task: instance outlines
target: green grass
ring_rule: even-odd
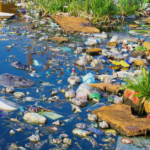
[[[82,13],[84,18],[85,17],[90,16],[94,18],[93,21],[101,21],[111,17],[111,18],[118,15],[127,15],[136,14],[141,11],[143,10],[145,5],[148,0],[118,0],[118,3],[116,4],[115,5],[113,0],[70,0],[34,0],[34,6],[32,6],[29,4],[27,5],[27,9],[37,9],[42,12],[43,12],[43,15],[47,13],[56,14],[54,13],[61,12],[69,12],[71,15],[76,16],[81,16]],[[29,2],[30,4],[30,0],[26,0]],[[65,7],[63,6],[67,6],[67,8]]]

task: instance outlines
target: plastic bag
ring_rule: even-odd
[[[104,132],[99,130],[95,128],[87,128],[87,130],[98,135],[103,135],[104,133]]]
[[[101,99],[101,98],[99,94],[97,93],[92,93],[94,94],[90,94],[89,97],[89,98],[94,99],[102,100]]]
[[[80,77],[76,76],[71,76],[68,78],[68,82],[71,84],[73,81],[77,83],[80,83],[81,81]]]
[[[108,97],[108,102],[110,102],[110,103],[114,102],[114,98],[110,97]]]
[[[65,94],[65,97],[71,98],[75,97],[75,93],[72,89],[71,91],[67,91]]]
[[[36,66],[41,66],[41,65],[37,60],[33,60],[33,65]]]
[[[112,80],[109,78],[105,78],[104,81],[104,83],[112,84]]]
[[[85,82],[89,84],[91,83],[95,83],[95,78],[93,74],[91,73],[86,74],[82,79],[83,79],[83,82]]]
[[[94,106],[90,106],[86,109],[87,113],[89,111],[93,111],[98,109],[106,105],[102,103],[98,103],[96,104],[92,105]]]
[[[119,71],[118,73],[117,71],[117,76],[121,78],[129,77],[133,77],[134,75],[134,73],[125,71]]]
[[[119,103],[123,103],[123,97],[119,97],[117,95],[114,99],[114,103],[117,103],[115,104]]]
[[[80,108],[80,107],[77,106],[73,104],[71,104],[72,108],[72,110],[75,114],[76,113],[82,112]]]
[[[59,50],[66,52],[70,52],[72,50],[70,48],[66,47],[60,47],[57,49],[61,49]]]
[[[74,104],[74,105],[81,106],[86,106],[88,102],[87,100],[81,99],[80,100],[75,98],[71,99],[70,98],[70,102]]]
[[[90,66],[91,64],[91,67],[98,67],[103,69],[104,67],[103,63],[102,65],[102,60],[96,59],[95,59],[91,62]]]
[[[83,66],[87,65],[87,61],[85,59],[81,59],[76,62],[78,64],[76,65]]]
[[[82,84],[78,87],[78,88],[76,92],[76,93],[81,92],[83,92],[87,94],[88,95],[95,93],[96,93],[100,94],[98,92],[87,83],[86,82]]]
[[[79,92],[76,94],[76,98],[79,99],[87,99],[87,94],[83,92]]]

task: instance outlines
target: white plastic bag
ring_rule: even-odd
[[[93,74],[91,73],[86,74],[82,79],[83,79],[83,82],[85,82],[89,84],[91,83],[95,83],[95,78]]]

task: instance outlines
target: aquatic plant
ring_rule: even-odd
[[[117,6],[118,10],[118,13],[121,13],[123,16],[128,15],[126,16],[130,15],[135,14],[137,15],[141,11],[144,9],[145,5],[146,4],[148,0],[118,0],[118,8]]]
[[[88,18],[89,19],[90,17],[92,21],[102,21],[107,20],[109,22],[113,20],[115,15],[120,15],[124,16],[127,15],[136,14],[141,11],[143,10],[145,5],[148,0],[118,0],[118,2],[116,5],[113,0],[106,0],[108,1],[102,0],[84,0],[86,1],[78,0],[33,0],[34,4],[35,5],[31,5],[31,1],[29,0],[27,0],[27,4],[26,7],[30,13],[30,10],[36,10],[43,14],[40,16],[43,16],[49,13],[51,14],[55,14],[59,12],[66,12],[70,15]]]
[[[106,0],[108,1],[100,0],[92,0],[90,4],[90,9],[89,7],[90,12],[92,9],[93,15],[93,16],[95,19],[96,20],[102,20],[107,18],[105,17],[109,18],[109,17],[114,15],[115,13],[116,6],[112,0]]]
[[[122,90],[127,89],[133,90],[139,92],[139,93],[134,95],[134,97],[138,97],[139,98],[139,102],[137,106],[135,106],[135,108],[139,113],[143,113],[144,108],[143,105],[145,101],[150,101],[150,73],[148,70],[148,74],[145,68],[143,66],[142,68],[142,74],[143,74],[142,76],[140,75],[136,77],[132,78],[135,80],[134,82],[127,78],[125,78],[125,80],[127,83],[127,85],[122,85],[123,87],[121,88]]]
[[[135,51],[146,51],[148,49],[146,47],[142,46],[137,46],[136,48],[135,46]]]

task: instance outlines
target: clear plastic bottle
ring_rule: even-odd
[[[107,34],[104,32],[100,33],[91,34],[93,35],[91,36],[102,38],[106,39],[107,38]]]
[[[90,46],[91,45],[95,45],[101,43],[101,39],[97,38],[89,37],[85,43],[85,45],[89,45]]]
[[[111,42],[117,42],[118,38],[118,36],[113,36],[110,41]]]

